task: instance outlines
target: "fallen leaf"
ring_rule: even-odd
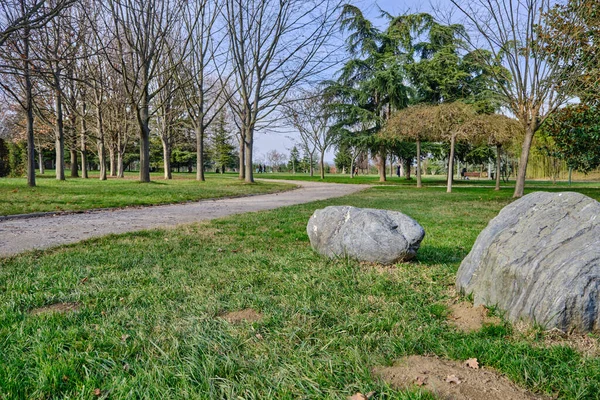
[[[86,277],[84,278],[79,282],[82,284],[88,281],[88,277]]]
[[[62,379],[65,383],[66,382],[70,379],[65,375],[63,375]]]
[[[125,342],[129,337],[130,339],[130,335],[126,334],[123,334],[121,337],[121,341]]]
[[[217,251],[218,252],[222,252],[225,251],[221,248],[218,248]]]
[[[414,384],[418,386],[422,386],[426,384],[427,382],[427,377],[421,376],[417,376],[414,381]]]
[[[256,338],[260,340],[264,339],[263,338],[263,336],[259,333],[255,335]]]
[[[127,363],[126,362],[123,366],[123,370],[125,371],[129,371],[130,367],[131,366]]]
[[[97,389],[94,389],[93,394],[96,396],[100,396],[102,393],[100,389],[99,388],[95,388]]]
[[[448,375],[445,380],[446,382],[451,384],[453,383],[458,385],[459,384],[462,382],[456,375]]]
[[[466,366],[473,369],[479,369],[479,364],[476,358],[471,358],[467,360],[466,361]]]

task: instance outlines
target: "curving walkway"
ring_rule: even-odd
[[[77,242],[94,237],[164,227],[171,227],[181,224],[197,222],[241,213],[268,210],[286,206],[343,196],[357,192],[369,187],[365,185],[294,181],[282,181],[300,186],[296,189],[285,192],[227,199],[206,200],[192,203],[84,212],[83,213],[61,214],[31,218],[0,220],[0,258],[35,249],[43,249]]]

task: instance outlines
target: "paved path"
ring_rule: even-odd
[[[191,203],[147,207],[96,211],[81,213],[63,214],[23,219],[11,219],[0,222],[0,258],[30,250],[48,248],[114,233],[122,233],[161,227],[172,227],[180,224],[197,222],[241,213],[274,209],[280,207],[343,196],[365,189],[366,185],[323,183],[319,182],[281,181],[301,186],[297,189],[286,192],[228,199],[207,200]]]

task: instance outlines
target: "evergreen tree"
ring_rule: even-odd
[[[334,162],[336,166],[339,171],[350,171],[352,163],[352,157],[350,148],[347,144],[343,144],[338,147],[335,155]]]
[[[313,169],[316,167],[316,160],[313,158],[311,161],[311,156],[309,152],[305,150],[301,160],[299,164],[300,168],[303,172],[308,173],[311,169],[311,164]]]
[[[228,132],[225,108],[223,108],[218,117],[216,122],[212,140],[213,145],[212,147],[213,161],[219,169],[221,173],[224,173],[227,167],[233,167],[236,159],[235,154],[235,147],[232,143],[232,135]]]
[[[294,173],[295,174],[297,169],[299,168],[301,162],[300,159],[300,153],[297,147],[295,145],[290,152],[290,155],[288,165],[288,169]]]

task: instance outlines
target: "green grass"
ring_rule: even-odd
[[[231,174],[221,175],[208,173],[205,182],[197,182],[193,174],[175,174],[173,180],[163,180],[159,174],[153,174],[151,183],[139,183],[133,174],[128,174],[125,179],[110,178],[106,182],[95,179],[68,178],[64,181],[56,181],[48,171],[45,175],[37,177],[37,186],[33,188],[27,187],[24,178],[0,178],[0,215],[7,215],[43,212],[134,206],[174,203],[205,199],[275,192],[292,188],[292,185],[267,182],[259,182],[249,185],[238,180],[237,175]]]
[[[513,331],[509,324],[488,327],[476,333],[461,333],[447,324],[447,302],[453,296],[454,274],[480,231],[500,209],[511,201],[511,189],[498,192],[485,188],[460,188],[448,195],[443,188],[418,189],[389,186],[372,188],[349,197],[217,220],[167,231],[157,230],[103,238],[43,252],[34,252],[0,261],[0,398],[92,399],[96,387],[112,399],[155,398],[343,399],[356,392],[377,391],[377,399],[432,399],[418,390],[398,391],[375,379],[369,370],[376,365],[390,365],[396,358],[412,354],[429,354],[460,360],[476,357],[483,366],[497,368],[515,382],[534,391],[569,399],[596,399],[600,390],[600,359],[583,355],[565,346],[542,347],[543,333],[526,337]],[[326,260],[312,252],[305,232],[306,222],[315,208],[340,204],[400,210],[420,221],[427,233],[416,262],[399,264],[386,270],[348,260]],[[218,317],[222,313],[251,307],[265,315],[263,321],[233,325]],[[58,302],[78,302],[82,307],[77,313],[32,315],[29,310]],[[600,191],[588,188],[586,193],[600,199]]]
[[[324,182],[355,184],[388,185],[395,186],[399,185],[404,186],[416,187],[416,177],[413,176],[409,181],[403,177],[399,178],[395,175],[391,176],[387,175],[387,181],[383,182],[379,182],[379,175],[358,175],[353,178],[346,174],[326,174]],[[558,181],[555,185],[549,180],[533,180],[527,181],[527,185],[531,185],[535,187],[557,187],[567,191],[570,188],[584,188],[591,187],[600,188],[600,182],[594,181],[573,181],[571,186],[567,181]],[[318,173],[311,177],[309,174],[303,173],[292,174],[290,173],[269,173],[265,174],[256,174],[255,177],[260,178],[276,180],[322,181]],[[461,180],[457,178],[454,180],[453,187],[495,187],[495,181],[487,178],[472,178],[468,180]],[[422,181],[424,186],[446,186],[446,177],[441,175],[429,175],[423,177]],[[500,187],[509,188],[514,188],[515,180],[510,178],[509,182],[502,182]]]

